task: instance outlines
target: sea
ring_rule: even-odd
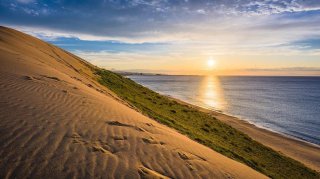
[[[160,75],[130,75],[129,78],[140,84],[161,94],[173,97],[198,106],[232,115],[249,122],[259,127],[290,136],[315,144],[320,145],[320,77],[277,77],[245,76],[182,76]]]

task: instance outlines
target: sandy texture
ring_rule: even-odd
[[[121,102],[112,96],[110,91],[92,80],[91,66],[78,58],[60,49],[32,37],[13,30],[1,27],[0,34],[0,178],[70,178],[74,177],[79,178],[177,178],[266,178],[265,176],[242,164],[232,160],[212,150],[193,141],[171,129],[156,122],[142,115]]]

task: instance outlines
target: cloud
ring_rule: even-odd
[[[19,3],[23,3],[24,4],[31,3],[35,2],[35,0],[15,0]]]
[[[160,69],[158,67],[162,65],[160,64],[167,63],[173,60],[171,59],[173,58],[168,58],[167,54],[157,54],[154,52],[118,52],[116,53],[108,51],[92,52],[84,51],[80,51],[76,50],[78,51],[74,51],[75,54],[85,59],[94,64],[99,64],[99,66],[108,69],[121,69],[126,70],[137,69],[143,67],[147,68],[150,70]]]
[[[248,13],[252,15],[257,15],[276,14],[286,12],[294,12],[311,11],[320,10],[320,5],[319,1],[312,0],[308,1],[298,0],[263,0],[261,1],[252,1],[248,3],[244,3],[240,8],[240,12]]]
[[[286,76],[319,76],[320,74],[320,68],[318,67],[292,67],[288,68],[265,68],[247,69],[241,70],[241,72],[246,74],[249,75],[255,75],[259,74],[264,75],[270,75],[275,76],[273,75]],[[238,72],[239,74],[239,71]]]
[[[317,39],[307,39],[299,41],[293,42],[292,45],[298,46],[304,49],[310,50],[315,49],[320,49],[320,38],[315,38]]]
[[[220,21],[241,17],[279,14],[286,12],[302,12],[320,9],[320,6],[317,0],[304,1],[296,0],[288,0],[282,1],[272,0],[254,1],[244,0],[240,1],[236,0],[222,1],[197,0],[183,1],[151,0],[138,0],[128,1],[110,0],[100,1],[96,0],[88,1],[44,1],[32,3],[18,4],[8,0],[4,0],[0,2],[1,8],[0,16],[4,17],[0,22],[13,25],[17,25],[33,27],[40,27],[55,30],[70,32],[74,32],[80,34],[90,34],[91,36],[104,37],[102,36],[121,38],[149,38],[155,38],[161,36],[167,36],[168,33],[173,34],[179,34],[194,30],[186,28],[188,24],[193,24],[196,26],[208,26],[219,25]],[[16,6],[15,10],[11,11],[7,8],[10,4]],[[211,20],[207,25],[200,22]],[[24,2],[33,2],[29,0],[24,0]]]
[[[86,55],[86,57],[100,60],[110,58],[126,61],[130,58],[139,58],[143,61],[149,59],[156,59],[162,62],[162,58],[173,60],[186,56],[193,59],[197,56],[234,54],[241,55],[292,55],[319,56],[320,47],[315,41],[320,38],[320,0],[262,0],[258,1],[244,0],[230,0],[226,1],[216,0],[178,0],[174,1],[162,0],[113,0],[69,1],[65,0],[53,1],[38,1],[24,0],[23,2],[3,0],[0,3],[0,24],[7,25],[74,51],[81,50],[80,56],[89,52],[102,54],[95,57]],[[117,53],[113,52],[119,43],[124,43],[122,50],[117,48]],[[60,39],[79,39],[68,44]],[[95,47],[95,49],[85,48],[85,43]],[[112,48],[108,42],[115,42]],[[149,44],[141,49],[141,44]],[[150,53],[142,53],[143,49]]]
[[[201,14],[206,14],[206,11],[203,9],[199,9],[195,11],[198,13]]]
[[[291,67],[289,68],[266,68],[262,69],[264,68],[252,69],[245,69],[248,71],[294,71],[299,72],[297,71],[302,72],[316,72],[320,74],[320,68],[318,67]]]

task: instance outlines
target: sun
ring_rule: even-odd
[[[216,61],[211,58],[209,59],[208,59],[207,63],[208,67],[212,68],[213,67],[215,66],[216,62]]]

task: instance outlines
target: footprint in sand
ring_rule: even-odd
[[[193,166],[190,161],[193,160],[198,160],[205,161],[207,160],[197,155],[192,154],[180,151],[179,151],[177,152],[180,158],[186,162],[186,166],[188,167],[190,171],[192,171],[196,170]]]
[[[106,146],[107,145],[103,146],[102,146],[98,144],[93,144],[91,147],[94,152],[99,152],[109,154],[113,154],[111,151],[110,147]]]
[[[179,151],[177,152],[180,158],[184,160],[198,160],[207,161],[206,159],[195,154],[188,153],[186,152]]]
[[[144,123],[148,126],[153,127],[155,126],[151,123]]]
[[[86,140],[77,133],[74,134],[70,137],[73,138],[73,143],[76,144],[80,144],[85,146],[91,150],[93,152],[99,152],[107,154],[113,154],[117,152],[110,147],[110,146],[105,143],[103,143],[100,141],[99,140],[97,141]]]
[[[112,138],[117,141],[126,140],[127,140],[127,137],[125,136],[113,136]]]
[[[31,76],[24,76],[23,78],[26,80],[33,80],[35,79]]]
[[[132,128],[136,130],[141,132],[145,132],[145,130],[139,127],[123,123],[121,123],[117,121],[110,121],[106,122],[107,124],[115,126],[127,127]]]
[[[179,157],[184,160],[190,160],[190,159],[186,154],[182,152],[178,152]]]
[[[44,75],[40,75],[43,77],[57,81],[62,81],[57,77]]]
[[[143,142],[144,142],[148,144],[157,144],[164,145],[165,143],[161,141],[158,141],[154,139],[151,137],[147,138],[142,138]]]
[[[186,165],[190,171],[196,170],[195,169],[191,163],[188,161],[192,159],[187,155],[187,154],[182,152],[178,152],[179,157],[186,162]]]
[[[149,178],[156,179],[170,179],[170,178],[159,173],[155,171],[150,169],[143,166],[139,167],[138,171],[141,178],[146,179],[151,179]]]

